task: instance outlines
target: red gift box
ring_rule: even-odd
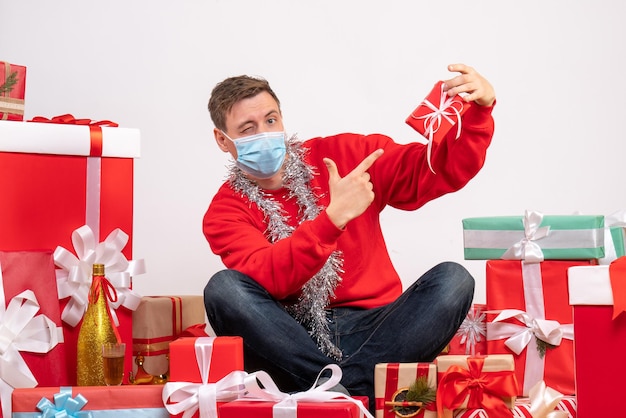
[[[566,261],[552,260],[539,263],[527,263],[515,260],[489,260],[486,264],[486,299],[488,311],[504,311],[500,314],[488,313],[487,318],[487,353],[492,354],[513,354],[515,358],[515,369],[520,389],[519,396],[527,396],[531,387],[543,379],[548,386],[563,394],[570,395],[575,394],[574,379],[574,365],[572,311],[568,301],[567,268],[574,266],[590,265],[593,261]],[[540,342],[538,347],[538,340],[547,341],[551,346]]]
[[[94,231],[96,243],[100,236],[105,236],[118,228],[130,235],[128,243],[123,250],[124,256],[130,260],[132,255],[133,173],[133,158],[139,157],[139,131],[135,129],[100,126],[96,124],[74,125],[70,119],[67,124],[0,121],[0,192],[3,197],[0,201],[0,250],[27,250],[40,249],[53,250],[58,247],[72,248],[72,232],[86,224]],[[120,323],[119,330],[123,341],[127,342],[126,372],[132,369],[132,312],[123,307],[116,311]],[[79,327],[73,327],[63,323],[68,359],[76,359],[76,344]],[[75,361],[68,361],[70,384],[76,384]]]
[[[297,407],[297,418],[318,418],[322,416],[325,418],[358,418],[362,416],[360,408],[354,403],[344,399],[334,401],[320,402],[298,402]],[[222,404],[219,408],[219,418],[274,418],[273,408],[277,402],[272,402],[241,399]],[[368,402],[367,397],[353,397],[357,400],[365,406]]]
[[[409,387],[418,377],[426,377],[428,382],[428,386],[436,390],[437,386],[437,369],[435,363],[380,363],[375,365],[374,377],[374,381],[376,409],[376,418],[395,418],[396,416],[391,406],[385,405],[385,402],[389,402],[393,400],[395,394],[398,390]],[[419,412],[415,417],[436,418],[436,405],[433,403],[430,407]]]
[[[441,142],[448,132],[456,125],[456,138],[460,137],[461,127],[461,117],[471,106],[470,102],[465,102],[459,94],[452,97],[448,96],[443,90],[444,82],[439,80],[427,96],[409,116],[405,122],[428,140],[427,157],[429,165],[432,171],[431,160],[431,148],[433,143],[437,144]]]
[[[182,337],[170,343],[170,380],[165,385],[163,393],[163,401],[171,415],[183,413],[192,413],[196,418],[200,415],[199,408],[208,408],[216,415],[218,407],[224,402],[237,399],[241,392],[241,387],[246,374],[243,370],[243,341],[241,337]],[[201,401],[208,392],[203,388],[209,383],[215,383],[215,397],[206,401]]]
[[[60,385],[68,383],[65,346],[62,342],[61,321],[57,294],[53,259],[51,252],[42,251],[32,252],[8,252],[0,251],[0,292],[2,307],[0,311],[2,343],[3,348],[0,357],[0,362],[5,363],[0,369],[0,391],[2,395],[2,407],[5,412],[10,410],[10,394],[13,387],[33,387],[37,385]],[[36,353],[32,351],[36,343],[40,346]],[[38,329],[37,333],[33,334],[33,328]]]
[[[486,329],[486,304],[473,304],[470,309],[465,319],[456,334],[450,342],[448,346],[447,354],[456,355],[472,355],[487,354]]]
[[[0,60],[0,120],[22,121],[24,117],[25,103],[26,67],[12,64]]]
[[[175,382],[180,381],[201,383],[203,380],[201,374],[208,372],[208,383],[215,383],[233,371],[243,370],[243,341],[241,337],[221,336],[223,337],[182,337],[170,343],[170,381]],[[206,364],[200,365],[196,353],[198,344],[211,345]],[[202,366],[204,370],[200,371]]]
[[[577,267],[570,268],[568,272],[570,302],[573,306],[575,346],[576,395],[578,403],[578,413],[582,418],[613,416],[620,410],[616,403],[623,395],[625,387],[623,376],[626,372],[626,360],[623,353],[626,348],[626,316],[622,312],[626,292],[622,285],[626,282],[626,257],[621,257],[609,265]]]
[[[16,389],[13,393],[13,416],[18,416],[22,418],[34,418],[42,416],[42,412],[47,411],[43,416],[81,416],[80,413],[97,412],[98,417],[108,418],[131,417],[160,418],[169,418],[169,414],[163,405],[162,397],[163,385],[122,385],[120,386],[92,386],[70,387],[40,387],[29,389]]]

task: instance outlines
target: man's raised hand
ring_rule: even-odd
[[[326,212],[331,221],[339,228],[343,229],[349,221],[359,216],[367,209],[374,199],[373,185],[370,181],[370,176],[367,171],[373,164],[383,153],[383,149],[378,149],[365,158],[359,165],[343,178],[339,174],[335,162],[329,158],[324,158],[324,162],[328,170],[329,178],[330,202],[326,210]]]

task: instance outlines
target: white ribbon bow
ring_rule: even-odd
[[[208,383],[213,346],[216,337],[201,337],[196,339],[195,343],[196,359],[201,377],[202,383],[180,382],[169,382],[165,384],[162,394],[163,404],[170,414],[175,415],[183,413],[182,418],[191,418],[197,410],[201,418],[217,418],[217,402],[225,402],[234,400],[244,394],[244,378],[249,375],[243,371],[234,371],[215,383]]]
[[[427,154],[428,165],[432,173],[436,174],[432,167],[431,160],[432,146],[434,134],[439,130],[442,125],[442,119],[446,119],[453,126],[457,123],[457,131],[455,139],[459,138],[461,131],[461,112],[464,106],[463,103],[453,97],[448,96],[444,91],[444,83],[441,83],[440,101],[438,107],[428,100],[424,100],[423,104],[427,107],[432,110],[432,112],[419,117],[411,115],[414,119],[424,119],[424,133],[428,135]],[[450,117],[456,115],[456,122]],[[455,105],[460,105],[460,109],[456,109]]]
[[[32,388],[39,384],[19,352],[47,353],[63,340],[62,328],[56,326],[54,322],[43,314],[36,315],[40,308],[35,294],[30,290],[26,290],[12,298],[5,311],[5,301],[2,277],[0,269],[0,397],[3,415],[8,418],[11,414],[11,394],[14,388]]]
[[[543,261],[544,257],[542,249],[535,241],[536,241],[548,236],[550,232],[550,226],[539,227],[543,219],[543,214],[539,212],[526,210],[523,220],[524,228],[524,237],[512,246],[502,255],[501,259],[512,260],[523,260],[530,263],[537,263]]]
[[[505,345],[518,355],[521,353],[534,337],[554,346],[559,346],[563,338],[573,340],[574,336],[573,329],[573,324],[561,325],[558,321],[532,318],[529,314],[523,311],[514,309],[508,309],[502,311],[489,325],[489,340],[494,340],[506,338]],[[513,318],[519,320],[523,325],[513,323],[499,322]]]
[[[460,336],[460,345],[466,344],[465,355],[475,355],[475,345],[479,342],[486,336],[486,314],[480,310],[471,309],[457,331],[456,335]]]
[[[96,244],[94,233],[89,226],[85,225],[72,232],[72,242],[76,255],[62,247],[57,247],[54,253],[55,264],[61,268],[56,270],[57,284],[59,299],[71,298],[62,313],[61,317],[63,321],[71,326],[76,326],[82,318],[88,306],[88,297],[92,279],[92,264],[104,264],[107,277],[114,287],[117,293],[117,301],[109,303],[111,313],[115,326],[120,325],[115,311],[118,307],[123,306],[131,310],[136,310],[142,297],[131,289],[131,280],[133,276],[145,273],[145,265],[143,259],[129,262],[121,252],[128,242],[128,235],[118,228],[111,232],[103,242]]]
[[[555,410],[555,409],[563,397],[561,393],[551,388],[546,386],[545,382],[541,380],[534,385],[530,390],[529,394],[530,406],[530,411],[533,418],[566,418],[570,415],[564,411]]]
[[[277,402],[273,408],[273,418],[297,418],[297,405],[299,401],[306,402],[337,402],[348,401],[357,405],[364,416],[371,418],[373,417],[363,403],[341,392],[328,391],[340,382],[342,375],[340,367],[335,364],[329,364],[320,371],[312,387],[307,391],[288,394],[280,391],[269,375],[263,371],[256,372],[249,375],[245,378],[245,387],[247,392],[242,399],[248,400],[269,401]],[[318,386],[318,382],[322,374],[326,370],[330,370],[332,374],[329,379]],[[263,385],[263,389],[259,385],[259,381]]]

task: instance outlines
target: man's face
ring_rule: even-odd
[[[264,132],[282,132],[284,128],[279,107],[275,100],[268,92],[261,92],[255,96],[241,100],[235,104],[226,116],[226,133],[230,138],[235,139]],[[221,131],[215,129],[214,134],[219,147],[224,151],[230,153],[236,160],[237,152],[234,143],[224,136]]]

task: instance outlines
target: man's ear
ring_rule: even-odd
[[[216,128],[215,127],[213,131],[215,139],[218,146],[223,152],[229,152],[229,150],[226,144],[226,140],[227,142],[228,140],[222,131]]]

